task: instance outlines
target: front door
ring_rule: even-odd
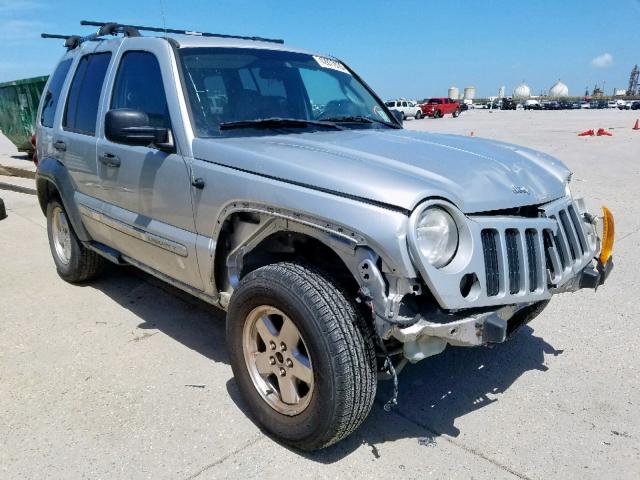
[[[98,170],[104,203],[102,209],[103,221],[110,226],[111,245],[130,258],[151,269],[200,290],[203,286],[195,254],[195,227],[191,199],[190,167],[177,148],[175,152],[165,152],[153,147],[132,146],[111,142],[105,138],[103,125],[97,146]],[[119,53],[118,64],[110,80],[111,94],[106,96],[102,111],[125,108],[142,111],[148,115],[151,126],[172,128],[172,114],[169,107],[167,92],[176,97],[175,86],[172,79],[168,52],[157,45],[144,50],[124,50]],[[173,110],[173,115],[178,116],[177,110]],[[171,135],[175,140],[175,131]]]

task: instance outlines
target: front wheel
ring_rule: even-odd
[[[454,109],[453,115],[452,113],[453,117],[453,118],[457,118],[460,114],[460,110],[456,109],[455,111]]]
[[[240,392],[257,423],[280,440],[298,449],[313,450],[328,446],[348,436],[365,420],[372,406],[376,389],[376,361],[372,332],[354,302],[323,273],[292,263],[278,263],[257,269],[242,279],[230,302],[227,323],[227,341],[232,369]]]

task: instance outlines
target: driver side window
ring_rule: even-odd
[[[155,56],[151,52],[135,51],[129,51],[124,54],[121,60],[114,86],[110,109],[127,108],[142,111],[148,115],[151,127],[171,128],[170,117],[159,64]]]

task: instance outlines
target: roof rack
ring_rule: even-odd
[[[131,37],[139,37],[140,35],[139,31],[129,26],[117,24],[118,23],[105,23],[100,25],[100,29],[95,33],[84,36],[74,35],[66,35],[42,33],[41,38],[65,39],[65,43],[64,46],[69,50],[74,49],[83,43],[89,41],[95,41],[107,35],[115,35],[121,32],[124,36]]]
[[[259,41],[283,44],[285,40],[279,39],[273,39],[255,36],[243,36],[202,32],[186,30],[170,29],[159,27],[154,27],[103,22],[99,22],[83,20],[79,23],[84,26],[95,26],[100,27],[99,33],[106,29],[102,35],[119,33],[130,34],[127,36],[139,36],[139,31],[147,31],[160,33],[186,35],[195,36],[238,39],[254,41]]]
[[[42,33],[40,37],[47,39],[64,39],[65,41],[64,46],[69,50],[73,49],[79,46],[83,42],[97,39],[97,35],[82,36],[76,35],[68,35],[56,34]]]

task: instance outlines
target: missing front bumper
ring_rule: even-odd
[[[440,353],[445,349],[447,344],[458,346],[476,346],[503,342],[522,326],[531,321],[546,307],[548,300],[525,304],[504,306],[496,310],[467,314],[461,313],[451,314],[438,309],[422,312],[418,321],[412,325],[404,328],[396,326],[391,329],[386,337],[398,339],[403,345],[403,356],[413,363]],[[613,262],[611,257],[605,265],[599,264],[597,266],[589,265],[559,290],[552,292],[557,293],[585,288],[596,289],[605,282],[613,268]]]

